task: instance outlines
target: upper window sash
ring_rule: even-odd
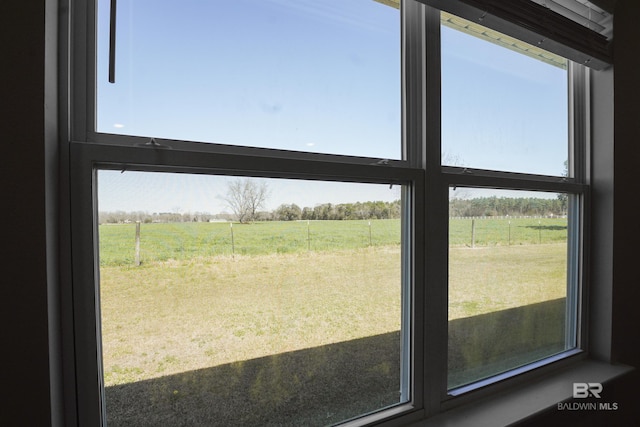
[[[366,163],[371,163],[370,158],[376,161],[385,160],[386,165],[393,166],[406,163],[408,150],[402,137],[404,123],[402,103],[404,82],[402,66],[401,17],[398,11],[386,5],[370,1],[362,2],[369,12],[367,16],[371,21],[351,23],[348,16],[325,16],[326,12],[312,16],[326,26],[337,26],[354,36],[348,44],[353,54],[351,60],[346,56],[348,52],[335,52],[335,54],[346,58],[331,78],[347,88],[347,94],[340,95],[341,91],[336,88],[325,90],[329,97],[346,96],[349,91],[360,91],[361,96],[356,94],[347,98],[353,100],[362,99],[363,105],[359,107],[352,107],[349,103],[333,102],[336,111],[326,110],[314,119],[316,123],[311,125],[321,129],[334,128],[333,134],[340,136],[339,150],[318,148],[324,143],[335,142],[321,132],[317,135],[308,133],[300,136],[297,147],[268,143],[252,137],[246,137],[243,142],[225,142],[224,138],[203,139],[196,136],[157,133],[152,135],[152,131],[133,131],[127,135],[127,127],[114,128],[113,133],[103,126],[97,128],[100,112],[98,96],[103,96],[105,87],[109,88],[107,81],[107,50],[108,28],[103,20],[96,17],[101,13],[109,15],[108,0],[100,0],[80,4],[75,8],[76,16],[88,18],[77,27],[74,61],[74,73],[86,77],[86,81],[73,80],[81,84],[75,86],[74,90],[73,127],[74,125],[73,140],[108,144],[125,145],[146,144],[153,137],[160,144],[180,150],[184,149],[208,152],[222,152],[269,157],[313,158],[322,161],[332,161]],[[286,78],[279,83],[284,88],[293,84],[300,86],[304,90],[310,90],[315,86],[308,81],[313,77],[304,72],[297,72],[300,81],[287,82]],[[274,104],[272,109],[268,109],[268,105],[262,103],[264,108],[274,114],[300,115],[301,108],[279,108]],[[128,57],[121,52],[127,48],[128,27],[118,31],[118,55]],[[321,107],[315,96],[295,96],[293,100],[312,108]],[[268,2],[272,8],[278,8],[282,14],[292,14],[294,7],[278,2]],[[375,35],[385,46],[384,52],[390,52],[385,58],[381,52],[381,46],[362,45],[371,42],[368,33]],[[354,84],[344,86],[349,79],[347,67],[361,67]],[[321,61],[323,53],[317,49],[306,49],[305,57],[311,55],[313,63]],[[118,9],[119,19],[131,19],[131,12],[123,3]],[[306,62],[294,51],[288,54],[292,62],[289,67]],[[385,150],[375,149],[374,145],[376,139],[384,142],[392,149],[388,154]],[[116,84],[122,85],[128,74],[119,69],[117,73]],[[381,74],[380,68],[388,69],[390,77],[381,84],[375,83],[375,79],[381,79],[385,74]],[[293,129],[293,124],[302,123],[301,119],[290,119],[286,125],[283,121],[282,129]],[[260,128],[254,121],[247,121],[237,129]],[[358,141],[367,143],[359,148],[349,149],[348,145]],[[246,19],[258,19],[259,14],[242,12]],[[257,73],[256,69],[263,70],[249,65],[243,68],[246,72]],[[248,35],[229,38],[241,43]],[[388,56],[393,54],[394,48],[397,55],[396,60],[389,60]],[[351,111],[349,118],[339,111],[341,109]],[[125,62],[119,57],[118,68],[126,66]],[[272,127],[277,120],[268,121],[262,123]],[[146,79],[137,79],[138,85],[147,84]],[[375,60],[387,65],[383,67],[375,66]],[[160,55],[170,55],[171,51],[161,50]],[[240,13],[241,9],[237,7],[228,13]],[[333,127],[331,117],[341,122]],[[397,32],[392,31],[387,27],[396,25]],[[153,99],[149,99],[149,109],[153,109]],[[224,99],[217,102],[221,106],[226,105]],[[155,79],[159,76],[149,75],[149,80]],[[360,21],[366,18],[353,14]],[[235,117],[245,117],[245,114],[238,113]],[[350,9],[341,12],[347,13],[356,12]],[[321,75],[331,75],[330,69]],[[254,99],[257,109],[260,99]],[[200,51],[200,57],[210,57],[213,55],[203,55]],[[301,18],[306,16],[296,9]],[[149,21],[138,16],[138,21]],[[330,62],[322,60],[328,66],[332,66]],[[162,72],[161,68],[156,68],[156,73]],[[158,123],[164,123],[168,120],[161,119]],[[243,57],[249,61],[252,55]],[[375,102],[385,108],[377,108]],[[297,38],[289,36],[289,41]],[[244,52],[239,47],[237,52]],[[268,74],[260,71],[259,75]],[[380,114],[387,114],[384,119]],[[262,25],[259,21],[254,25]],[[99,77],[100,83],[95,84]],[[116,122],[117,126],[123,125]]]
[[[469,185],[511,187],[515,189],[537,189],[553,191],[584,193],[588,190],[588,167],[590,155],[589,107],[591,100],[589,85],[590,69],[569,61],[568,66],[568,155],[566,176],[554,176],[480,169],[471,167],[443,165],[441,171],[450,185]]]
[[[452,27],[492,44],[514,51],[566,70],[566,77],[561,87],[552,86],[544,90],[553,90],[566,99],[564,114],[558,113],[552,123],[560,124],[565,123],[564,138],[564,148],[567,157],[563,173],[541,174],[537,171],[528,172],[517,167],[501,171],[500,169],[484,169],[472,159],[462,159],[462,163],[443,161],[442,171],[449,179],[451,184],[465,185],[479,179],[486,185],[501,185],[496,179],[502,179],[507,186],[514,185],[518,189],[519,182],[532,181],[525,188],[535,188],[535,181],[544,182],[543,187],[555,191],[584,191],[587,180],[587,166],[589,159],[589,123],[590,105],[589,74],[591,70],[585,66],[517,41],[508,37],[503,41],[502,34],[456,17],[445,12],[439,12],[441,19],[439,29],[443,26]],[[544,130],[546,122],[538,122],[538,116],[550,120],[545,101],[539,102],[533,106],[527,106],[528,100],[524,105],[525,115],[530,115],[529,121]],[[468,88],[474,94],[476,101],[480,101],[479,107],[483,108],[483,99],[477,93],[483,94],[484,81],[479,77],[478,82]],[[427,69],[430,71],[440,64],[440,51],[434,53],[427,63]],[[444,97],[451,94],[436,92],[440,99],[426,100],[440,107],[440,102],[445,103]],[[538,76],[530,84],[528,79],[521,82],[527,86],[539,84],[538,80],[544,77]],[[443,151],[447,149],[447,141],[439,133],[437,138],[442,138]],[[432,71],[434,81],[444,78]],[[506,138],[501,133],[501,138],[508,140],[514,136],[507,132]],[[509,146],[508,151],[517,150],[518,146]],[[432,44],[436,43],[436,37],[432,36]],[[487,100],[490,106],[496,101]],[[508,75],[517,71],[514,67]],[[508,142],[518,142],[518,138]],[[548,67],[557,71],[562,71],[552,67]],[[467,120],[465,115],[461,120]],[[483,63],[481,57],[478,62]]]
[[[416,0],[433,7],[451,13],[513,37],[533,45],[538,45],[546,50],[564,57],[580,64],[599,70],[606,68],[612,64],[612,43],[607,37],[549,9],[530,0],[512,0],[508,1],[496,0]]]

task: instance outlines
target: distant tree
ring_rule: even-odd
[[[332,216],[333,209],[333,205],[330,203],[325,203],[314,206],[313,211],[313,215],[314,219],[319,220],[329,220],[334,219]]]
[[[225,200],[230,208],[233,212],[237,220],[244,224],[256,220],[260,208],[262,208],[268,196],[268,185],[263,181],[251,178],[242,178],[233,180],[228,183],[227,193]]]
[[[568,197],[567,193],[557,193],[557,198],[561,205],[561,209],[562,213],[563,216],[567,214],[568,204]],[[562,176],[567,177],[568,177],[568,162],[566,159],[564,162],[564,170]]]
[[[465,166],[464,161],[460,155],[451,153],[452,152],[443,151],[442,154],[442,163],[443,165],[452,166],[464,167]]]
[[[302,217],[302,209],[298,205],[294,204],[283,204],[278,207],[274,213],[274,219],[281,221],[291,221],[300,220]]]
[[[302,220],[312,220],[316,219],[314,215],[314,211],[312,208],[308,207],[304,207],[302,210],[301,217]]]

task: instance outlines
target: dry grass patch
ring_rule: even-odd
[[[392,332],[400,329],[400,249],[396,246],[330,252],[241,256],[201,257],[187,261],[172,260],[146,264],[140,267],[101,267],[101,289],[103,344],[106,384],[112,385],[156,377]],[[458,319],[564,297],[566,293],[566,243],[483,248],[451,248],[450,255],[449,319]]]
[[[400,330],[400,252],[398,246],[319,253],[199,258],[188,261],[169,261],[147,264],[139,268],[101,267],[101,289],[103,348],[106,384],[111,385],[146,379],[291,351],[320,346]]]
[[[137,267],[109,265],[101,267],[101,297],[103,352],[108,417],[110,425],[181,425],[187,420],[194,425],[325,425],[399,402],[400,382],[401,259],[399,245],[330,251],[243,256],[201,256],[190,259],[149,262]],[[499,345],[505,336],[504,323],[523,332],[503,310],[564,297],[566,290],[566,243],[552,244],[450,249],[450,318],[458,335],[450,345],[450,384],[458,384],[500,371],[492,362],[514,356],[510,348]],[[478,321],[487,333],[478,335]],[[491,348],[498,356],[484,354]],[[494,312],[474,319],[469,317]]]
[[[566,296],[567,243],[477,248],[450,248],[449,283],[449,320],[477,315],[561,298]]]

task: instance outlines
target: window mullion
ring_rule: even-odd
[[[589,115],[589,95],[588,76],[589,70],[583,66],[570,62],[569,67],[569,125],[570,151],[568,172],[570,177],[574,177],[578,182],[582,183],[586,182],[588,158],[588,152],[587,150],[589,135],[588,119]]]
[[[575,63],[569,63],[569,135],[570,139],[569,174],[579,183],[584,184],[585,190],[576,194],[571,198],[569,208],[573,210],[574,225],[568,230],[569,236],[567,299],[567,333],[573,335],[566,337],[572,339],[576,347],[584,349],[587,337],[583,319],[586,319],[585,288],[585,282],[586,256],[585,245],[589,238],[588,234],[590,219],[590,207],[588,182],[590,158],[590,90],[589,81],[590,69]]]
[[[69,112],[70,121],[69,125],[70,131],[70,139],[75,140],[87,140],[93,132],[94,126],[94,102],[95,96],[94,92],[95,68],[95,1],[86,2],[73,2],[70,15],[71,25],[69,92],[70,101]]]
[[[425,190],[423,194],[426,206],[424,215],[425,251],[424,257],[425,275],[425,295],[423,306],[425,321],[425,359],[425,409],[428,416],[439,412],[441,403],[446,394],[448,325],[447,318],[447,247],[448,243],[447,230],[447,192],[441,171],[441,76],[440,11],[425,5],[424,10],[425,21],[423,37],[425,57],[423,76],[425,80],[424,91],[424,101],[422,105],[424,146],[422,165],[425,169]]]

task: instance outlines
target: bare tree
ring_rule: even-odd
[[[254,178],[240,178],[229,181],[228,185],[227,194],[225,200],[235,215],[237,220],[243,223],[253,222],[257,217],[258,210],[263,207],[268,195],[268,187],[265,182]]]
[[[463,160],[461,155],[452,153],[447,151],[443,151],[442,154],[442,160],[441,160],[443,165],[452,166],[464,167],[466,166],[464,160]]]

